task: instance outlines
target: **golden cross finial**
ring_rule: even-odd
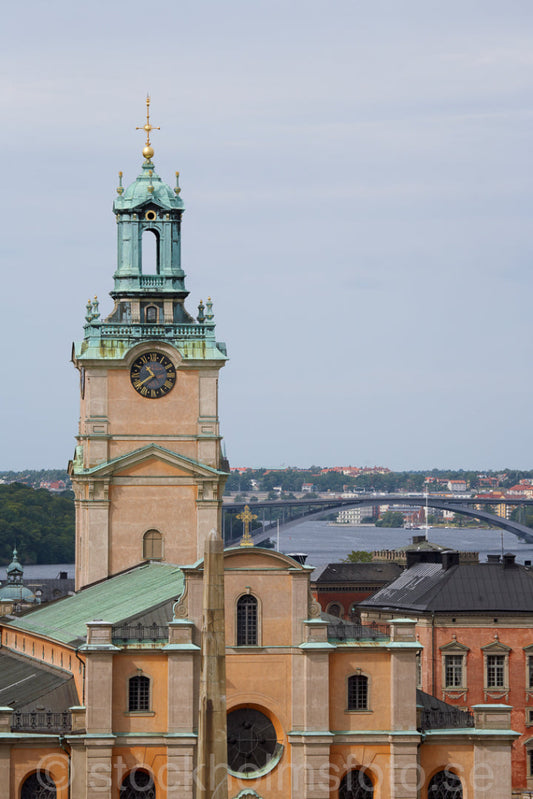
[[[243,521],[244,527],[244,533],[241,541],[239,546],[253,546],[253,542],[249,532],[249,525],[253,520],[257,519],[257,515],[252,514],[248,505],[245,505],[244,509],[242,513],[237,515],[236,518]]]
[[[154,151],[150,141],[150,134],[152,130],[160,130],[160,127],[155,127],[150,124],[150,104],[151,100],[149,95],[147,95],[146,102],[147,109],[146,118],[146,124],[141,127],[137,126],[135,130],[142,130],[146,131],[147,139],[143,151],[143,155],[147,161],[150,161],[154,154]]]

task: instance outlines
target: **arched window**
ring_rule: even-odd
[[[329,604],[326,611],[329,614],[341,618],[343,615],[344,610],[340,603],[334,602]]]
[[[156,799],[156,792],[154,782],[150,774],[145,771],[138,769],[132,771],[123,779],[120,790],[120,799]]]
[[[147,560],[150,559],[162,559],[163,539],[162,535],[159,531],[152,529],[146,532],[143,537],[143,559]]]
[[[145,307],[145,322],[150,324],[154,324],[158,322],[158,307],[154,305],[150,305]]]
[[[258,645],[258,603],[256,598],[250,593],[240,597],[237,603],[237,646],[250,645]]]
[[[360,674],[356,674],[348,677],[347,694],[348,692],[347,703],[348,710],[368,710],[368,678],[365,676]]]
[[[143,231],[142,240],[142,270],[143,274],[159,274],[160,252],[160,248],[159,233],[154,230],[148,229]]]
[[[21,799],[56,799],[56,787],[54,781],[47,772],[38,771],[30,775],[23,783],[21,791]]]
[[[454,774],[447,770],[442,770],[434,775],[430,782],[428,790],[428,799],[463,799],[463,793],[460,779]]]
[[[148,711],[150,708],[150,679],[143,675],[137,675],[129,679],[128,688],[128,709],[130,712],[141,711]]]
[[[342,780],[339,791],[339,799],[373,799],[374,795],[374,787],[369,775],[364,769],[356,769],[347,773]]]

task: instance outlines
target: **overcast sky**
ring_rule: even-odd
[[[1,382],[1,469],[63,467],[72,455],[78,417],[78,374],[69,362],[72,341],[82,338],[85,302],[97,293],[104,314],[108,314],[116,252],[116,224],[111,210],[119,169],[128,185],[140,171],[146,92],[151,93],[156,170],[169,183],[179,168],[184,202],[183,253],[191,313],[208,294],[214,297],[218,339],[227,343],[230,360],[220,375],[220,415],[228,456],[233,466],[385,465],[391,468],[532,468],[532,216],[533,3],[529,0],[283,0],[238,0],[74,3],[29,1],[3,8],[0,56],[2,69],[1,320],[5,359]]]

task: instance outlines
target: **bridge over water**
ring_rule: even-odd
[[[242,512],[246,504],[263,524],[262,528],[252,531],[252,537],[256,543],[277,525],[277,521],[272,520],[273,510],[282,510],[282,517],[279,521],[280,529],[287,529],[338,510],[364,506],[387,505],[391,506],[406,505],[422,507],[426,505],[426,495],[384,494],[363,494],[348,498],[337,497],[308,500],[268,500],[249,503],[223,503],[224,535],[226,541],[235,540],[241,535],[230,538],[229,532],[232,528],[232,524],[228,522],[229,517]],[[486,510],[476,509],[474,505],[490,506],[507,505],[511,507],[533,505],[533,500],[522,499],[518,500],[485,498],[479,500],[462,497],[453,497],[427,494],[427,507],[450,511],[487,522],[492,526],[503,528],[529,543],[533,543],[533,530],[522,523],[505,519],[496,514]]]

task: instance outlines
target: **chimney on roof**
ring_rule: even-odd
[[[515,554],[511,553],[505,553],[503,556],[503,568],[506,569],[513,568],[516,566],[515,561]]]
[[[487,557],[487,563],[500,563],[500,555],[498,554],[488,554]]]
[[[408,570],[419,563],[441,563],[441,552],[437,550],[425,550],[421,549],[419,550],[406,550],[406,566]]]
[[[442,553],[442,566],[443,570],[447,570],[453,566],[459,565],[459,552],[455,551],[446,551]]]

